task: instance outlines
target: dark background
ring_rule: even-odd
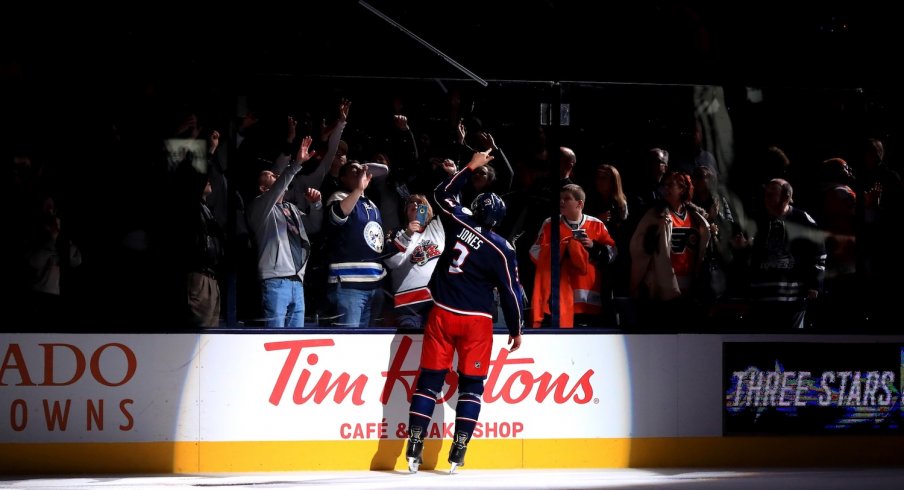
[[[371,0],[370,4],[483,78],[518,80],[576,80],[724,84],[787,84],[854,85],[888,82],[888,58],[896,44],[898,18],[877,2],[724,2],[674,1],[607,2],[530,0],[520,2]],[[463,75],[432,52],[355,1],[343,0],[319,3],[299,2],[284,10],[250,3],[226,10],[222,4],[207,7],[122,4],[117,8],[93,11],[84,7],[42,8],[8,12],[3,32],[6,53],[1,59],[4,77],[38,83],[116,87],[124,81],[191,77],[229,87],[261,74],[421,77],[459,77]]]
[[[88,258],[81,274],[97,283],[81,292],[85,317],[154,325],[162,323],[155,314],[156,274],[166,257],[120,257],[122,237],[134,229],[166,230],[167,178],[160,163],[160,146],[188,111],[197,112],[205,127],[231,133],[249,107],[278,135],[288,112],[306,124],[303,135],[322,118],[334,117],[339,96],[353,99],[352,122],[344,136],[367,152],[376,146],[366,131],[397,113],[391,99],[400,96],[417,131],[447,128],[450,95],[461,89],[466,109],[485,121],[515,159],[535,132],[540,103],[561,99],[571,104],[571,126],[549,134],[580,150],[582,161],[608,161],[624,166],[648,147],[664,145],[677,161],[691,139],[694,85],[722,85],[733,122],[734,146],[737,157],[755,155],[749,150],[777,144],[803,165],[850,152],[846,145],[864,135],[888,137],[892,162],[900,145],[900,75],[891,74],[899,20],[876,2],[811,2],[805,5],[768,0],[760,2],[576,2],[529,0],[523,2],[372,0],[369,4],[490,84],[485,90],[441,56],[354,0],[299,2],[280,9],[257,3],[199,6],[128,3],[102,9],[84,5],[5,7],[0,22],[0,154],[7,163],[13,153],[27,153],[46,168],[68,226]],[[136,288],[111,288],[112,301],[95,292],[109,276],[119,279],[127,263],[126,283]],[[119,314],[96,315],[93,302],[118,305]],[[749,95],[762,89],[767,103],[751,103]],[[559,92],[548,82],[563,82]]]
[[[113,8],[35,6],[7,8],[0,35],[0,110],[5,114],[0,131],[13,137],[41,138],[48,125],[63,125],[71,130],[107,125],[108,120],[160,111],[158,100],[204,100],[207,105],[230,108],[213,118],[236,117],[235,95],[267,93],[298,93],[301,79],[320,78],[319,87],[368,83],[397,86],[400,94],[410,89],[400,80],[467,80],[468,76],[417,40],[353,0],[340,0],[320,3],[300,2],[283,9],[257,4],[185,6],[123,4]],[[641,84],[691,84],[793,88],[811,92],[828,89],[867,90],[887,104],[895,104],[900,75],[890,75],[898,19],[877,2],[808,2],[804,5],[770,0],[752,3],[689,1],[606,2],[530,0],[520,2],[371,0],[370,5],[478,76],[489,81],[584,81]],[[341,89],[335,88],[321,103],[332,108]]]

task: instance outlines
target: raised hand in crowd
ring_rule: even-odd
[[[880,202],[880,198],[882,194],[882,186],[881,182],[876,182],[872,187],[864,192],[864,198],[865,208],[870,209],[877,208]]]
[[[369,185],[373,177],[373,175],[368,171],[366,166],[357,174],[357,183],[356,190],[363,192]]]
[[[441,164],[442,168],[447,174],[452,175],[456,173],[458,169],[454,161],[450,159],[444,159]]]
[[[330,136],[339,125],[347,122],[350,109],[351,101],[345,98],[342,98],[339,105],[338,116],[335,124],[327,125],[326,120],[321,120],[321,141],[328,141]]]
[[[395,127],[401,131],[410,131],[410,128],[408,124],[408,118],[404,115],[398,114],[394,116],[394,123]]]
[[[298,151],[296,155],[296,161],[300,163],[304,163],[316,155],[316,151],[309,151],[311,145],[313,140],[310,134],[303,139]]]
[[[456,142],[460,145],[464,145],[467,132],[465,125],[463,121],[459,121],[456,130]]]
[[[287,130],[286,140],[289,144],[293,143],[296,137],[297,131],[297,120],[291,116],[287,116],[287,126],[286,130]]]
[[[219,146],[220,140],[220,134],[217,130],[213,130],[210,134],[208,138],[208,154],[214,154]]]
[[[491,149],[496,150],[498,148],[491,133],[483,131],[479,131],[476,136],[476,142],[479,148],[478,149],[484,150]]]
[[[350,99],[342,98],[340,102],[339,111],[338,122],[346,122],[348,118],[351,103]]]
[[[308,188],[305,192],[305,198],[311,203],[315,203],[321,200],[321,192],[314,188]]]

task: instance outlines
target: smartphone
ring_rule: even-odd
[[[422,225],[420,226],[425,226],[427,218],[428,209],[426,204],[418,204],[416,212],[416,220]]]
[[[587,234],[585,229],[575,229],[573,230],[572,230],[574,239],[578,239],[587,238]]]

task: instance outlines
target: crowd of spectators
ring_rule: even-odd
[[[131,126],[143,113],[111,125],[91,141],[91,155],[67,155],[49,139],[28,135],[8,145],[2,193],[11,220],[5,274],[9,303],[5,331],[70,331],[83,328],[124,331],[212,328],[420,328],[430,303],[428,282],[443,243],[442,225],[434,217],[433,188],[477,152],[492,149],[493,163],[475,173],[460,195],[463,203],[488,190],[503,196],[509,211],[497,230],[515,246],[527,307],[528,328],[583,328],[625,332],[765,331],[891,331],[900,265],[894,254],[894,220],[902,211],[904,188],[880,135],[854,132],[796,155],[761,138],[748,138],[746,146],[730,147],[725,141],[745,141],[716,117],[690,109],[669,118],[692,123],[682,126],[622,128],[618,134],[604,133],[603,125],[548,126],[475,109],[465,93],[453,89],[431,101],[394,96],[388,109],[373,100],[331,99],[330,104],[264,103],[248,106],[237,96],[232,102],[243,109],[235,119],[192,101],[166,107],[165,116]],[[662,111],[685,111],[680,104]]]

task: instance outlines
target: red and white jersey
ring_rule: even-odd
[[[427,225],[423,232],[416,233],[409,237],[401,230],[392,241],[392,245],[398,252],[385,260],[385,264],[391,271],[390,273],[395,306],[399,307],[432,300],[428,285],[444,246],[445,235],[441,220],[433,218]]]

